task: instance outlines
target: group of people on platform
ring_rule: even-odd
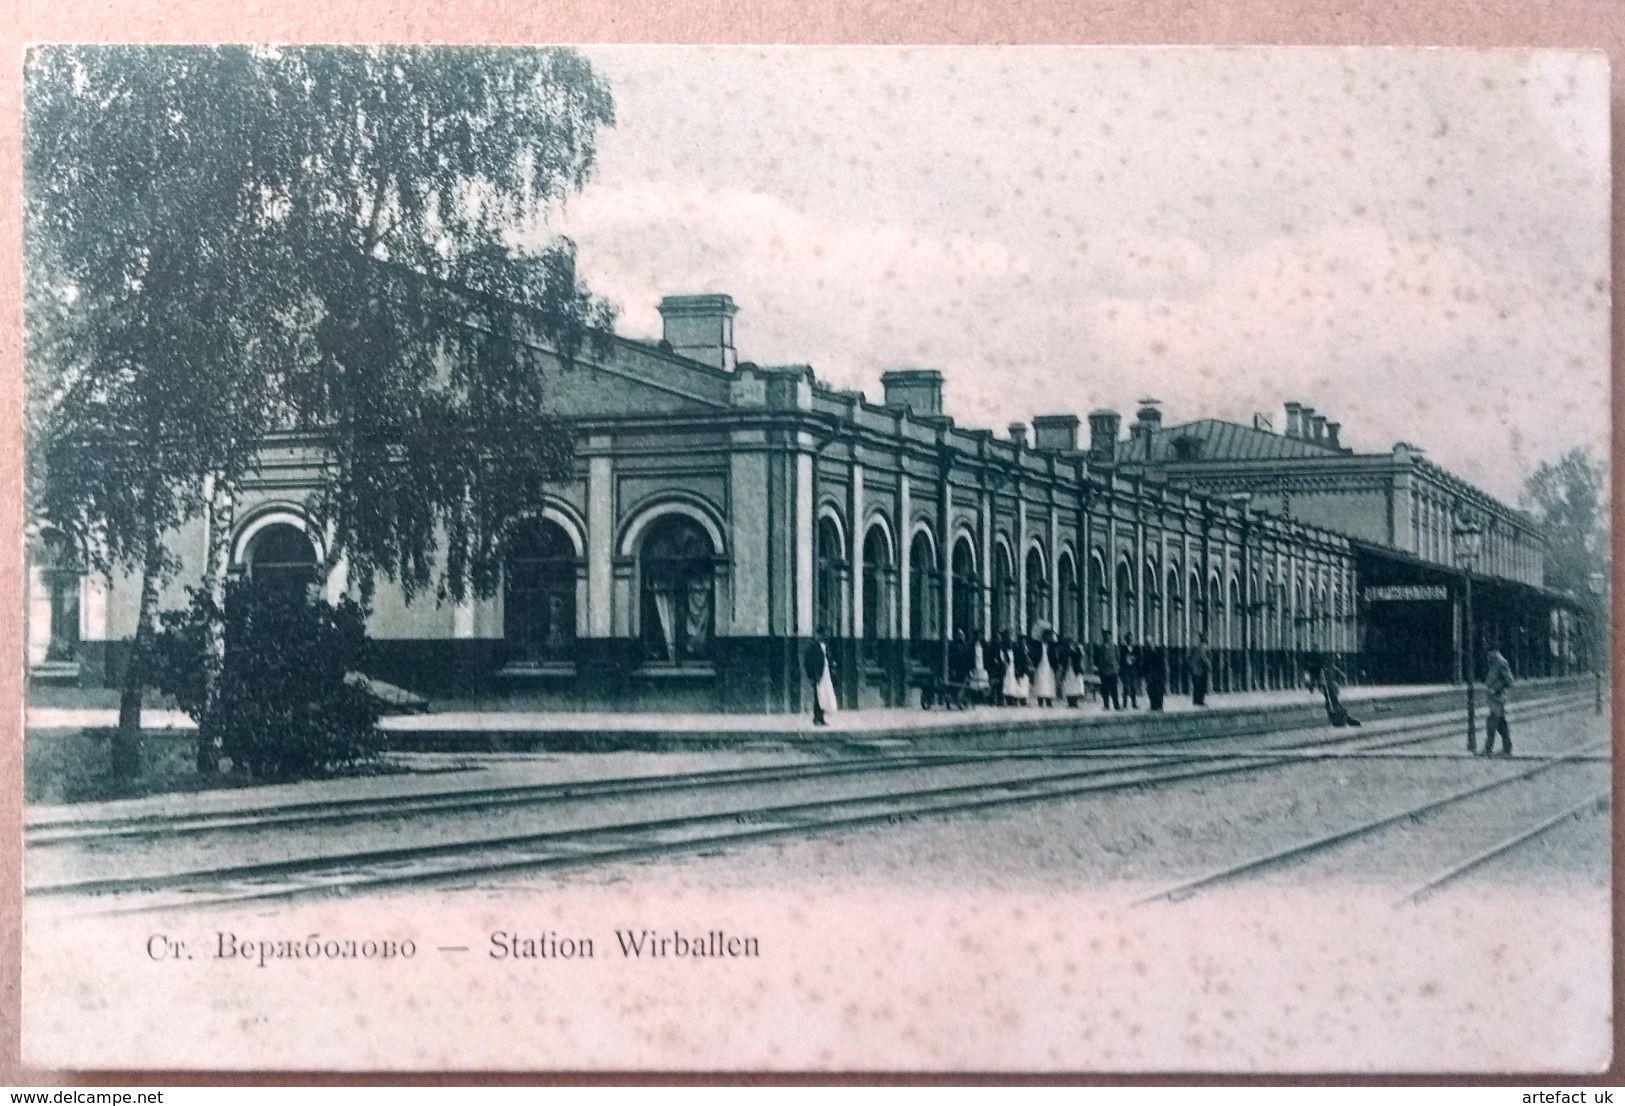
[[[959,631],[949,647],[946,681],[949,687],[962,690],[970,698],[1004,706],[1029,705],[1052,707],[1062,700],[1070,707],[1079,707],[1095,684],[1102,704],[1107,709],[1138,708],[1142,687],[1150,711],[1162,711],[1169,681],[1166,650],[1152,643],[1138,644],[1128,632],[1115,644],[1109,632],[1102,632],[1101,641],[1087,650],[1084,644],[1046,629],[1018,639],[1007,630],[988,643]],[[1210,663],[1205,634],[1188,658],[1195,705],[1204,704]]]

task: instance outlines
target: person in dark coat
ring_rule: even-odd
[[[1206,633],[1202,633],[1197,644],[1191,651],[1189,662],[1189,671],[1191,679],[1193,705],[1200,706],[1205,705],[1211,664]]]
[[[1488,756],[1493,755],[1496,733],[1500,733],[1502,740],[1502,756],[1512,757],[1512,749],[1509,726],[1506,716],[1506,695],[1515,682],[1508,662],[1498,650],[1490,649],[1488,656],[1488,669],[1483,682],[1488,703],[1488,712],[1485,723],[1485,740],[1483,755]]]
[[[1159,646],[1148,642],[1141,651],[1141,667],[1150,711],[1163,711],[1167,684],[1167,659],[1165,651]]]
[[[804,655],[804,672],[813,689],[812,703],[814,725],[827,725],[827,714],[836,711],[836,704],[832,676],[832,667],[825,642],[821,637],[815,637],[809,644]]]
[[[1124,632],[1119,653],[1119,677],[1121,692],[1121,698],[1128,708],[1137,709],[1142,658],[1140,649],[1134,642],[1132,633]]]
[[[968,678],[972,665],[972,651],[964,630],[956,630],[948,652],[948,663],[947,678],[951,683],[963,685]]]
[[[1351,726],[1357,727],[1361,725],[1359,721],[1351,717],[1340,702],[1340,691],[1343,680],[1343,672],[1332,657],[1327,657],[1320,667],[1320,677],[1329,721],[1331,725],[1340,727]]]
[[[990,700],[993,705],[1007,705],[1005,693],[1005,679],[1011,660],[1011,644],[1008,631],[1004,631],[992,643],[986,658],[986,664],[990,686]]]
[[[1118,651],[1111,641],[1110,630],[1102,630],[1100,644],[1096,646],[1094,660],[1097,674],[1100,680],[1100,691],[1103,708],[1111,709],[1120,709],[1120,702],[1118,697],[1119,659]]]

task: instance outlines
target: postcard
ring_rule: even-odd
[[[1609,71],[1602,54],[1540,50],[38,45],[23,88],[28,544],[23,1059],[39,1068],[354,1071],[1597,1072],[1611,1064],[1610,315]]]

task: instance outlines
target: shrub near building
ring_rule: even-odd
[[[335,605],[290,591],[257,589],[245,583],[229,587],[223,612],[216,612],[207,592],[194,591],[189,608],[164,613],[155,650],[153,684],[199,724],[199,741],[212,743],[236,767],[259,779],[288,780],[328,774],[375,758],[384,746],[378,724],[383,704],[350,674],[366,670],[367,641],[363,609],[347,598]],[[225,618],[225,648],[213,704],[205,700],[208,627],[216,616]]]

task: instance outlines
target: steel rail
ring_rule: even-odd
[[[228,868],[74,881],[29,888],[29,896],[85,895],[184,888],[275,879],[324,872],[344,878],[344,870],[446,858],[461,861],[445,870],[373,874],[368,878],[269,888],[260,886],[244,892],[213,896],[211,903],[224,903],[287,897],[339,887],[377,886],[446,881],[511,871],[576,867],[690,851],[797,834],[802,835],[1054,799],[1260,771],[1266,768],[1305,761],[1290,756],[1270,761],[1187,768],[1177,764],[1137,764],[921,789],[913,792],[872,794],[535,833],[270,862]],[[640,834],[656,834],[765,820],[779,823],[766,829],[705,835],[691,840],[627,846],[571,855],[472,862],[469,853],[579,844]],[[1437,740],[1454,735],[1454,718],[1420,727],[1428,732],[1385,742],[1393,745]],[[878,806],[882,810],[830,818],[828,812]],[[1203,755],[1191,755],[1184,765],[1205,763]],[[162,906],[115,910],[111,913],[142,912]]]
[[[1159,901],[1179,901],[1203,890],[1325,850],[1388,826],[1551,770],[1561,765],[1578,761],[1582,754],[1609,744],[1611,739],[1605,738],[1578,746],[1566,755],[1560,755],[1524,771],[1503,776],[1489,782],[1458,790],[1397,812],[1384,815],[1236,863],[1164,889],[1136,901],[1137,907]]]
[[[920,753],[888,758],[861,757],[821,763],[764,766],[512,786],[403,797],[332,799],[203,814],[144,816],[112,822],[90,819],[41,823],[25,828],[25,844],[34,847],[123,838],[167,837],[227,830],[356,821],[380,817],[405,817],[422,813],[445,813],[567,800],[572,801],[745,784],[789,782],[1024,759],[1048,759],[1087,753],[1111,758],[1114,750],[1139,750],[1149,746],[1225,742],[1295,731],[1256,729],[1228,735],[1192,735],[1103,743],[1080,741],[961,753]],[[1429,712],[1424,715],[1392,719],[1339,739],[1347,742],[1404,731],[1415,726],[1441,724],[1455,712]],[[1557,706],[1583,697],[1571,693],[1519,702],[1516,708],[1520,719],[1543,716]],[[1167,756],[1193,755],[1174,748]],[[1324,744],[1318,740],[1297,747]],[[1152,755],[1145,751],[1121,755]]]
[[[1580,814],[1593,810],[1606,810],[1611,802],[1611,793],[1605,790],[1566,810],[1533,826],[1502,839],[1439,873],[1411,890],[1396,901],[1395,906],[1418,902],[1443,886],[1485,863],[1517,848]]]

